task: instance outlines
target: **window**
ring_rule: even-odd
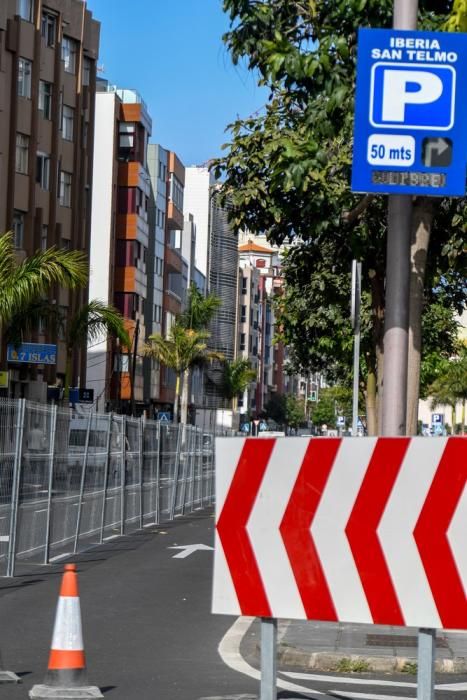
[[[154,309],[155,309],[154,321],[157,323],[161,323],[162,315],[162,307],[159,305],[155,305]]]
[[[70,249],[71,241],[68,239],[62,237],[61,240],[61,249],[65,250],[69,250]]]
[[[159,257],[156,257],[155,265],[155,269],[156,275],[161,276],[163,275],[163,259]]]
[[[89,86],[91,81],[91,73],[92,63],[91,59],[87,57],[83,57],[83,67],[82,82],[83,86]]]
[[[48,225],[44,224],[42,225],[41,236],[41,250],[46,250],[48,246]]]
[[[60,205],[66,207],[71,207],[71,200],[72,178],[72,174],[64,171],[60,171],[60,182],[59,197]]]
[[[16,172],[24,174],[28,174],[28,163],[29,141],[29,136],[17,132],[16,137]]]
[[[33,18],[33,0],[17,0],[17,13],[22,19],[27,21],[32,22]]]
[[[72,142],[73,138],[74,109],[66,105],[63,105],[62,110],[62,138]]]
[[[24,213],[16,210],[14,210],[12,226],[12,230],[14,235],[14,244],[16,248],[22,248],[24,240]]]
[[[132,187],[118,187],[118,213],[123,214],[129,214],[136,213],[136,188]]]
[[[46,46],[51,47],[55,46],[56,38],[56,32],[57,20],[56,16],[48,12],[44,11],[42,14],[41,23],[41,36],[44,38]]]
[[[26,59],[19,58],[18,63],[18,79],[17,88],[18,96],[23,97],[30,99],[31,95],[31,79],[32,65],[30,61]]]
[[[241,291],[242,295],[248,294],[247,293],[247,285],[248,281],[246,277],[242,276],[242,287]]]
[[[50,186],[50,157],[46,154],[38,153],[36,161],[36,181],[40,186],[44,190],[49,190]]]
[[[119,125],[119,159],[128,159],[130,155],[135,146],[135,137],[136,127],[134,123],[126,122],[121,122]]]
[[[240,336],[240,350],[243,351],[246,349],[245,341],[246,337],[246,335],[245,333],[241,333]]]
[[[64,63],[64,70],[68,73],[75,74],[76,68],[77,48],[77,44],[75,40],[63,35],[62,41],[61,52],[61,58]]]
[[[241,308],[241,317],[240,321],[241,323],[245,323],[246,321],[246,305],[242,305]]]
[[[171,178],[170,189],[170,196],[175,205],[179,211],[183,211],[183,186],[173,174]]]
[[[44,119],[52,120],[52,84],[46,81],[40,80],[39,83],[39,108],[43,113]]]

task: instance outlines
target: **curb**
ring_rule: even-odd
[[[359,662],[365,666],[365,670],[360,672],[403,672],[409,665],[413,668],[416,663],[415,657],[381,656],[371,656],[352,654],[344,655],[338,652],[306,652],[292,646],[279,644],[277,651],[277,662],[282,665],[292,667],[299,667],[303,669],[339,672],[350,672],[342,670],[342,666],[346,663],[356,666]],[[467,657],[456,657],[452,659],[435,659],[435,671],[441,673],[467,673]]]

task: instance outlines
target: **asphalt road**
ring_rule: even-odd
[[[210,604],[212,569],[212,550],[197,551],[185,558],[173,558],[182,552],[168,547],[195,544],[213,545],[213,518],[205,513],[107,543],[77,558],[85,645],[90,681],[101,688],[109,700],[197,700],[201,698],[256,693],[257,682],[227,668],[217,652],[219,642],[233,622],[231,618],[210,615]],[[62,566],[42,567],[12,580],[0,580],[0,646],[4,669],[14,671],[23,678],[21,685],[0,684],[0,698],[27,698],[27,692],[35,683],[42,683],[46,669]]]

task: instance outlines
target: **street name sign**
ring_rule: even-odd
[[[467,77],[467,34],[376,29],[359,29],[358,41],[357,78],[352,176],[352,190],[356,192],[390,194],[416,194],[434,196],[464,196],[466,187],[467,143],[467,102],[465,88]]]
[[[23,343],[16,347],[13,345],[7,345],[7,361],[10,362],[36,364],[56,365],[56,345],[52,344]]]
[[[467,629],[467,437],[432,438],[384,437],[380,438],[223,438],[216,441],[216,529],[213,598],[213,612],[224,614],[438,628]]]

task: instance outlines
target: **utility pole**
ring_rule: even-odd
[[[133,342],[133,348],[131,368],[130,401],[130,407],[131,415],[134,416],[135,414],[135,382],[136,366],[137,352],[139,336],[140,321],[139,318],[136,321]]]
[[[387,436],[406,435],[406,416],[409,316],[410,284],[410,256],[412,213],[412,197],[408,195],[389,195],[388,211],[385,319],[382,418],[382,433]],[[417,29],[418,0],[394,0],[393,28],[401,30],[413,30]]]

